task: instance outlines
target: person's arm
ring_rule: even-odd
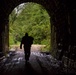
[[[22,48],[22,43],[21,41],[20,48],[21,50]]]
[[[23,38],[21,41],[20,48],[21,50],[22,48],[22,42]]]

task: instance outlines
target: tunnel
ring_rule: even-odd
[[[75,17],[76,19],[76,10],[75,3],[74,1],[64,0],[46,0],[48,1],[42,0],[0,0],[0,57],[6,56],[7,53],[9,49],[9,16],[11,12],[12,12],[15,7],[22,3],[31,2],[37,3],[41,5],[46,9],[48,13],[51,18],[50,20],[51,24],[51,35],[52,39],[51,37],[52,49],[51,54],[57,59],[64,62],[65,63],[66,59],[67,61],[66,65],[67,63],[70,64],[72,59],[74,64],[76,61],[76,57],[75,59],[76,53],[76,30],[75,23],[76,25],[75,19],[76,21]],[[75,68],[76,70],[76,65]]]

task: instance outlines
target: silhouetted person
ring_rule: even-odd
[[[31,46],[33,43],[34,38],[30,36],[29,37],[27,32],[24,37],[23,35],[20,46],[20,49],[22,49],[22,43],[24,46],[25,57],[26,63],[29,59],[30,55]]]

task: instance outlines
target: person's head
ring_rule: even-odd
[[[28,33],[25,33],[25,36],[28,36]]]

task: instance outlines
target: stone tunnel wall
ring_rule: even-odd
[[[67,13],[66,9],[65,0],[63,1],[51,0],[51,3],[50,0],[47,0],[46,2],[43,0],[32,0],[34,1],[30,0],[29,1],[29,2],[34,2],[38,3],[44,6],[48,12],[52,19],[51,18],[52,22],[52,27],[51,25],[52,29],[51,27],[52,31],[52,54],[56,55],[57,49],[58,42],[59,44],[60,42],[59,43],[60,39],[64,39],[63,38],[65,35],[64,36],[65,32],[66,31],[64,31],[67,25],[67,18],[66,20],[67,14],[65,13]],[[28,2],[28,1],[29,0],[13,0],[15,1],[11,0],[6,1],[4,0],[3,3],[4,4],[0,7],[2,7],[1,10],[3,12],[0,12],[3,16],[3,19],[7,19],[9,16],[9,15],[16,6],[24,2]],[[4,25],[3,23],[4,29],[1,29],[5,31],[3,32],[9,31],[6,29],[9,28],[7,22],[6,24],[7,20],[3,21],[6,23]],[[3,42],[1,43],[4,45],[1,47],[4,48],[3,51],[6,51],[4,50],[6,48],[4,47],[3,47],[5,44],[5,42]],[[4,32],[4,35],[2,33],[3,37],[5,35],[8,33],[5,34]],[[5,37],[2,38],[3,40],[4,41],[4,38],[7,38]]]
[[[2,39],[3,41],[2,41],[2,44],[1,44],[2,46],[1,47],[3,48],[1,49],[2,51],[6,52],[6,50],[5,50],[6,48],[5,48],[6,46],[5,45],[6,43],[5,43],[5,39],[4,38],[6,38],[5,35],[8,34],[8,29],[10,28],[8,27],[7,20],[6,19],[8,19],[9,15],[16,6],[24,2],[28,2],[28,0],[15,0],[13,1],[13,0],[8,0],[8,1],[3,0],[2,3],[1,3],[2,5],[1,5],[2,8],[0,9],[2,12],[0,12],[1,13],[1,15],[3,15],[3,16],[1,16],[1,19],[3,24],[4,23],[3,25],[1,24],[3,26],[5,27],[3,29],[1,28],[2,29],[2,35],[3,36]],[[55,7],[57,7],[55,3],[53,0],[51,0],[51,2],[49,2],[49,0],[45,2],[44,0],[29,0],[29,2],[35,2],[35,3],[38,3],[40,4],[43,5],[44,8],[47,10],[50,16],[53,16],[55,18],[55,16],[52,15],[56,13],[53,13],[55,11],[54,8],[57,9]],[[54,39],[53,39],[53,42],[52,42],[53,44],[52,44],[52,50],[53,48],[58,48],[56,47],[56,32],[55,32],[55,39],[54,36],[53,37]],[[53,29],[55,24],[52,25],[52,30],[55,30]],[[7,40],[6,42],[9,41]],[[55,23],[52,21],[53,23]],[[7,31],[7,33],[5,33]],[[54,33],[52,33],[54,35]],[[10,39],[7,37],[8,39]],[[3,47],[4,45],[5,47]],[[9,8],[9,7],[11,7]],[[2,19],[2,18],[4,18]],[[4,19],[4,21],[3,20]],[[53,11],[54,10],[54,11]],[[7,29],[8,28],[8,29]],[[6,29],[6,30],[5,30]],[[4,34],[3,33],[4,33]],[[54,40],[55,40],[55,41]],[[54,42],[54,43],[53,43]],[[55,50],[54,51],[55,51]]]
[[[76,13],[75,2],[71,2],[67,0],[68,1],[64,0],[46,0],[48,1],[40,0],[6,0],[8,1],[4,0],[0,0],[1,4],[0,2],[0,26],[1,24],[0,29],[0,52],[5,52],[3,53],[7,52],[9,44],[8,43],[9,38],[8,35],[9,27],[8,23],[9,21],[8,19],[9,15],[16,6],[24,2],[35,2],[40,4],[43,5],[48,12],[51,17],[51,21],[52,23],[51,27],[52,41],[52,52],[53,56],[60,60],[64,59],[63,58],[63,56],[65,56],[69,58],[71,58],[75,60],[74,57],[76,55],[75,52],[76,54],[75,48],[76,50],[76,37],[75,33],[76,35],[75,23],[76,25],[75,21],[76,15],[75,15]]]

